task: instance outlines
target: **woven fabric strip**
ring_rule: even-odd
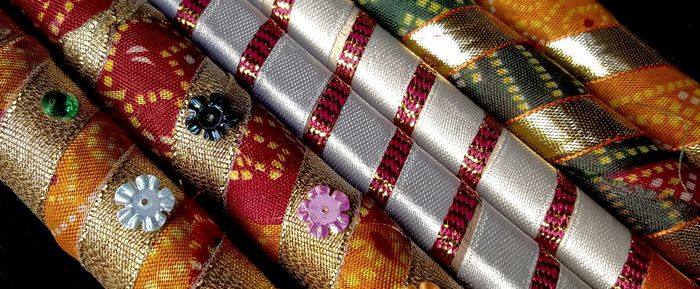
[[[308,124],[303,137],[311,149],[318,153],[322,152],[329,137],[342,108],[350,94],[351,90],[350,86],[344,82],[335,74],[330,80],[316,104],[308,122]]]
[[[577,0],[564,3],[553,1],[544,1],[535,5],[521,1],[476,1],[481,5],[493,11],[495,15],[523,34],[531,35],[531,39],[541,48],[584,82],[588,88],[612,107],[637,125],[668,150],[678,150],[697,145],[700,140],[700,131],[697,126],[700,122],[700,97],[697,91],[700,87],[697,82],[681,72],[620,24],[611,13],[595,0]],[[696,151],[688,150],[689,160],[698,167]],[[567,15],[567,17],[552,17],[548,15]],[[570,54],[574,50],[578,51],[577,55]]]
[[[641,186],[618,178],[617,174],[662,161],[678,162],[677,157],[659,150],[652,140],[643,136],[626,120],[609,108],[593,98],[582,85],[572,78],[557,65],[526,45],[516,44],[502,47],[493,46],[491,51],[471,59],[469,64],[451,74],[446,74],[460,90],[504,123],[522,140],[538,153],[554,163],[563,173],[612,212],[630,228],[642,234],[659,232],[671,227],[689,222],[697,218],[696,204],[673,197],[663,191],[671,188],[667,185],[656,187]],[[394,23],[386,23],[379,19],[398,21],[403,19],[397,18],[387,18],[386,15],[406,15],[409,11],[422,10],[428,21],[444,13],[439,10],[432,11],[419,3],[411,3],[398,7],[385,1],[358,2],[366,11],[386,27],[399,27]],[[586,109],[568,109],[564,100],[570,97],[581,97],[578,101],[587,102]],[[598,123],[593,139],[581,131],[587,131],[587,123],[600,118],[605,120]],[[458,34],[445,30],[439,37],[461,39]],[[398,38],[402,38],[410,32],[391,28],[391,32]],[[654,245],[668,258],[673,251]],[[682,163],[682,170],[696,173],[694,169]],[[413,35],[426,27],[416,24]],[[691,196],[697,194],[696,188],[685,191]],[[676,259],[673,263],[680,266],[685,261]],[[660,183],[667,184],[671,179],[661,178]],[[570,151],[563,143],[570,143],[574,145]],[[462,19],[463,25],[469,25],[470,19]],[[431,51],[413,50],[420,55]],[[513,31],[506,30],[503,35],[512,35]],[[503,27],[498,23],[490,23],[495,27]]]
[[[479,202],[478,194],[468,186],[463,184],[460,188],[455,196],[446,216],[434,244],[430,251],[434,257],[444,264],[452,264],[454,258],[467,232],[467,228],[473,217]]]
[[[252,103],[250,117],[244,114],[242,124],[247,126],[242,130],[239,150],[222,140],[214,144],[223,146],[209,152],[225,151],[225,158],[235,152],[226,181],[221,181],[219,172],[200,174],[184,165],[177,168],[185,177],[184,181],[197,187],[211,184],[211,188],[228,183],[225,193],[216,200],[225,203],[229,213],[234,216],[244,230],[273,258],[281,262],[301,283],[317,288],[325,288],[338,283],[346,269],[365,268],[344,259],[347,243],[353,240],[353,227],[362,223],[358,204],[353,206],[351,225],[346,234],[338,234],[335,238],[319,239],[312,236],[296,215],[297,204],[304,199],[309,188],[320,183],[338,184],[340,178],[328,169],[315,169],[316,178],[298,177],[302,159],[307,155],[313,156],[288,134],[283,126],[263,109]],[[124,127],[140,138],[142,144],[152,149],[164,160],[172,162],[177,158],[194,159],[192,155],[185,158],[182,154],[195,154],[190,150],[180,150],[173,141],[184,140],[175,133],[182,108],[188,99],[200,93],[220,93],[244,107],[246,95],[240,95],[228,86],[220,87],[211,83],[230,83],[221,71],[206,73],[206,60],[199,51],[191,50],[191,42],[176,33],[162,17],[145,4],[130,15],[134,18],[115,22],[100,23],[115,33],[114,46],[107,49],[116,51],[107,57],[97,75],[84,75],[97,79],[97,91],[101,101],[109,104],[118,118],[130,125]],[[422,280],[445,277],[443,270],[429,259],[419,260],[412,259],[410,241],[401,252],[394,251],[396,241],[388,240],[365,247],[387,256],[392,262],[408,268],[414,261],[431,264]],[[209,288],[220,288],[226,284],[237,284],[232,280],[224,280],[205,273],[198,278],[200,284]],[[390,285],[395,287],[418,281],[410,270],[405,270],[402,275],[392,277]],[[387,287],[380,283],[384,270],[394,271],[384,266],[365,284],[349,283],[354,286]],[[397,226],[381,213],[377,214],[376,223],[403,236]],[[250,61],[265,60],[260,57],[274,35],[264,34],[259,53],[252,51]],[[247,79],[255,81],[260,68],[251,63]],[[459,288],[451,279],[434,280],[446,288]],[[344,191],[359,203],[359,193],[345,184]],[[74,52],[88,51],[83,47],[76,47],[80,42],[72,42]],[[219,262],[216,255],[209,264],[230,264],[231,260]],[[23,9],[43,9],[24,3],[17,3]],[[311,261],[327,257],[334,262],[315,263]],[[202,13],[196,23],[205,22],[208,13]],[[199,77],[210,77],[210,83],[197,82]],[[301,243],[313,245],[316,250],[305,250]],[[83,63],[71,58],[72,65],[80,67]],[[81,10],[81,3],[76,3],[72,9]],[[319,264],[336,264],[327,269]],[[204,192],[216,198],[217,192]],[[191,180],[196,175],[206,180]],[[209,7],[218,5],[217,1],[211,1]],[[210,156],[206,155],[202,163],[209,161]],[[132,67],[123,66],[131,60]],[[47,24],[36,20],[38,26]],[[254,63],[263,66],[264,61]],[[150,128],[145,132],[139,128]],[[79,70],[86,73],[93,70]],[[262,188],[269,188],[269,194]],[[150,117],[144,113],[150,111]],[[275,186],[280,183],[287,186]],[[327,272],[322,274],[317,269]]]
[[[436,74],[426,65],[420,64],[416,69],[406,89],[406,92],[398,109],[394,118],[394,124],[400,129],[410,136],[414,129],[421,112],[427,100],[429,94],[436,79]]]
[[[490,156],[495,148],[502,131],[502,127],[492,116],[486,115],[481,124],[464,157],[464,160],[457,175],[465,182],[472,187],[476,187],[480,180]]]
[[[401,194],[393,191],[386,204],[392,204],[392,199],[399,200],[406,198],[408,206],[417,206],[408,215],[398,212],[406,208],[401,204],[386,210],[415,236],[420,231],[418,224],[408,224],[405,220],[416,216],[416,211],[427,210],[432,214],[440,210],[447,210],[459,186],[459,180],[443,168],[415,145],[404,145],[399,151],[395,151],[390,144],[396,133],[403,133],[351,93],[341,111],[323,151],[323,156],[353,184],[357,187],[370,188],[374,178],[376,186],[388,184],[395,188],[403,187]],[[320,81],[325,87],[332,76],[329,71],[318,70],[316,62],[287,37],[282,36],[265,61],[256,82],[250,87],[257,98],[277,113],[279,117],[293,127],[305,127],[324,89],[313,81]],[[202,40],[202,45],[214,55],[220,63],[225,63],[229,66],[238,67],[240,62],[238,57],[232,58],[218,48],[233,51],[234,55],[241,54],[267,20],[259,18],[244,2],[223,6],[214,1],[198,24],[205,33],[198,35],[196,29],[193,38]],[[509,276],[507,282],[521,282],[530,283],[538,252],[534,241],[525,239],[527,251],[523,256],[525,260],[515,269],[521,275],[528,275],[525,279],[514,281]],[[449,197],[446,206],[435,206],[429,202],[413,201],[412,198],[427,198],[425,194],[413,194],[423,192],[431,184],[440,185],[440,198]],[[519,230],[500,215],[492,215],[503,227],[499,234],[521,237]],[[497,259],[497,255],[489,255],[489,260],[500,267],[493,269],[487,266],[478,269],[482,277],[492,271],[509,270],[493,259]],[[249,20],[233,23],[222,23],[218,16],[233,13]],[[439,181],[428,181],[423,174],[416,173],[434,168],[439,172]],[[349,158],[362,159],[361,166],[350,168],[346,167],[347,161],[340,164],[335,161]],[[362,138],[372,141],[363,148],[361,143],[346,138],[358,138],[352,135],[362,130]],[[226,47],[210,45],[214,39],[226,39]],[[437,233],[422,239],[431,239],[424,249],[428,250],[437,237]],[[375,179],[377,168],[385,173],[380,182]],[[409,175],[400,168],[408,163],[412,163]],[[295,1],[290,18],[290,26],[292,21],[299,2]],[[384,170],[380,165],[385,155],[389,156]],[[288,79],[294,75],[299,75],[292,84]],[[354,169],[361,170],[359,174],[346,173]],[[578,279],[570,273],[566,273],[573,281]],[[417,181],[423,183],[420,187],[411,184]],[[498,284],[486,279],[484,284]],[[392,116],[396,113],[397,105],[392,108]],[[376,158],[364,154],[378,153]],[[436,213],[441,223],[444,216]],[[336,149],[342,146],[345,151]],[[162,3],[163,7],[171,5]],[[459,152],[464,156],[465,150]],[[407,84],[402,89],[406,91]],[[228,37],[223,35],[237,35]]]
[[[183,1],[178,8],[176,16],[177,20],[180,24],[187,32],[191,33],[195,26],[205,7],[209,4],[209,0],[191,0]]]
[[[389,142],[380,163],[370,184],[368,193],[383,207],[385,207],[392,194],[397,181],[406,160],[411,150],[413,144],[413,140],[400,130],[397,129],[394,135]]]
[[[475,180],[470,183],[485,190],[485,198],[495,204],[534,239],[540,235],[539,231],[542,226],[554,235],[566,232],[569,227],[578,228],[577,223],[600,217],[587,214],[577,217],[573,225],[553,228],[551,222],[564,220],[546,212],[552,207],[560,209],[563,199],[555,198],[557,183],[557,173],[506,132],[502,132],[497,123],[491,120],[496,134],[478,132],[482,119],[473,116],[484,115],[482,111],[445,83],[444,79],[437,77],[435,83],[413,131],[416,142],[454,172],[460,173],[467,149],[473,141],[479,140],[488,146],[469,149],[482,158],[478,167],[474,167]],[[403,67],[416,67],[420,62],[402,47],[386,38],[386,32],[375,26],[351,83],[360,96],[389,119],[395,118],[395,107],[401,103],[405,87],[411,80],[413,71]],[[297,0],[289,20],[289,33],[322,62],[328,57],[333,60],[333,49],[323,49],[347,38],[343,19],[355,19],[353,6],[344,1],[327,1],[322,3]],[[622,237],[617,239],[614,246],[593,240],[595,235],[602,234],[624,235],[626,231],[620,224],[613,221],[611,226],[600,226],[591,231],[587,229],[575,230],[574,239],[587,241],[590,249],[605,246],[615,249],[597,251],[585,250],[581,246],[563,248],[563,252],[570,264],[588,271],[590,266],[584,264],[593,252],[599,252],[593,257],[607,266],[599,266],[592,272],[583,272],[591,280],[612,286],[614,279],[624,262],[628,240]],[[571,92],[579,94],[586,92],[580,85],[557,86],[554,82],[546,82],[543,87],[556,87],[552,91],[532,93],[559,96]],[[435,7],[434,11],[443,11],[444,6],[437,0],[418,5],[401,20],[406,24],[423,9],[427,12]],[[488,64],[494,67],[497,83],[510,84],[513,80],[500,60]],[[336,136],[345,139],[346,126],[340,123]],[[551,76],[544,70],[536,74],[540,80],[552,80]],[[575,201],[567,199],[566,203],[571,211],[567,218],[575,212]],[[515,100],[522,97],[516,87],[508,91]],[[522,52],[524,58],[527,49],[521,45],[514,45],[513,50]],[[547,197],[532,197],[533,191],[547,192]],[[522,163],[526,167],[519,170],[511,167],[513,163]],[[464,75],[471,80],[479,80],[480,74]],[[252,1],[266,14],[265,4]],[[339,17],[323,18],[314,15],[343,15]],[[541,237],[536,239],[543,244],[550,241]],[[416,19],[417,26],[424,24],[426,20]],[[317,23],[312,30],[305,23]],[[363,153],[361,161],[367,162],[368,158]],[[540,64],[539,60],[532,58],[531,63]],[[485,171],[487,176],[484,182],[480,181]],[[546,246],[555,253],[556,246]],[[603,212],[603,218],[609,220],[610,216]],[[334,69],[333,63],[327,63],[328,68]],[[378,3],[362,3],[370,6]],[[321,33],[324,37],[312,37]],[[490,161],[492,153],[496,159]],[[575,99],[584,98],[577,95]],[[422,240],[420,235],[415,239]]]
[[[19,65],[12,66],[2,65],[3,73],[13,72],[26,78],[19,88],[11,82],[0,86],[1,96],[11,98],[11,103],[16,104],[1,124],[0,135],[4,138],[15,135],[15,131],[33,132],[46,137],[19,140],[11,147],[3,146],[0,154],[1,164],[13,160],[4,156],[16,153],[17,149],[38,152],[64,144],[56,153],[57,159],[55,173],[48,175],[36,174],[48,163],[23,161],[24,172],[15,172],[19,174],[31,175],[33,182],[46,182],[48,186],[44,203],[36,202],[45,197],[37,194],[28,195],[23,199],[28,205],[40,203],[43,219],[62,248],[78,260],[106,288],[146,288],[155,286],[172,287],[195,287],[198,276],[212,267],[192,265],[207,263],[211,256],[210,249],[216,246],[223,233],[203,210],[190,200],[184,199],[184,193],[138,150],[124,133],[92,104],[69,78],[65,75],[47,58],[35,57],[39,61],[25,63],[37,69],[24,70],[25,66]],[[122,208],[114,202],[114,191],[122,184],[142,174],[151,174],[160,178],[162,187],[170,188],[176,199],[176,207],[161,231],[145,232],[140,229],[130,230],[121,225],[116,217],[116,211]],[[40,103],[40,96],[49,91],[63,91],[77,96],[79,107],[78,117],[64,120],[54,119],[36,108]],[[23,42],[21,46],[0,46],[2,53],[14,53],[18,56],[28,53],[37,56],[49,54],[37,41],[27,37],[13,25],[8,25],[9,17],[0,13],[0,30],[9,29]],[[234,247],[228,247],[228,251],[237,257],[229,261],[237,263],[266,288],[273,285]],[[18,108],[28,104],[36,113],[34,120],[14,123],[15,113],[31,114]],[[34,185],[8,182],[9,176],[1,175],[2,181],[14,186],[13,190],[20,192]],[[221,280],[242,280],[239,275],[221,276]],[[45,125],[47,120],[52,122],[50,126]],[[247,288],[251,286],[239,286],[235,288]]]
[[[371,17],[364,12],[360,11],[351,27],[336,63],[335,74],[348,83],[351,83],[363,53],[375,27],[376,23]]]

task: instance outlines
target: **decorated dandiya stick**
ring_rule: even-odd
[[[641,129],[665,149],[673,151],[683,150],[690,163],[700,169],[700,84],[682,72],[620,24],[611,13],[595,0],[582,0],[566,1],[548,0],[535,3],[528,1],[477,0],[476,2],[513,28],[536,47],[570,71],[595,95]],[[700,260],[687,256],[695,270],[693,274],[700,276]]]
[[[636,243],[642,242],[560,173],[521,142],[450,84],[382,28],[366,13],[358,9],[351,1],[269,0],[249,0],[253,5],[276,22],[322,63],[351,85],[354,91],[410,136],[429,153],[463,181],[467,183],[549,252],[553,254],[586,282],[602,289],[625,282],[625,267],[635,260],[627,256],[632,248],[647,250],[636,254],[652,255],[663,264],[641,270],[641,277],[636,282],[644,283],[648,270],[665,269],[668,265],[653,251]],[[685,278],[676,274],[683,284]]]
[[[58,245],[74,258],[106,288],[273,288],[273,284],[235,247],[205,211],[194,202],[135,146],[125,133],[87,99],[85,95],[53,62],[48,53],[37,41],[20,30],[5,13],[0,13],[0,143],[0,177],[50,230]]]
[[[698,171],[680,159],[678,154],[666,151],[635,126],[600,100],[560,66],[531,47],[527,40],[471,1],[434,0],[421,1],[357,0],[357,4],[393,35],[450,81],[467,96],[498,119],[516,136],[565,175],[634,232],[640,235],[665,258],[686,274],[693,275],[700,252],[698,204],[700,186],[696,186]]]
[[[251,90],[255,97],[270,108],[350,183],[376,200],[420,246],[443,265],[453,270],[460,281],[476,288],[587,288],[589,287],[504,217],[487,202],[480,199],[473,190],[415,144],[409,136],[386,119],[358,96],[340,77],[327,69],[286,34],[282,28],[245,2],[212,1],[204,5],[196,5],[189,1],[152,1],[168,15],[176,19],[213,58],[235,74],[241,84]],[[193,5],[197,7],[198,15],[192,18]]]
[[[49,39],[53,40],[61,50],[66,61],[94,85],[97,97],[137,140],[163,161],[171,164],[186,183],[222,205],[241,229],[272,259],[282,265],[302,286],[312,288],[400,288],[413,285],[435,284],[441,288],[461,288],[454,280],[403,233],[371,199],[365,198],[290,134],[283,125],[248,96],[233,79],[208,59],[166,21],[165,17],[144,1],[14,1]]]

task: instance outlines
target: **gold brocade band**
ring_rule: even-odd
[[[415,243],[411,242],[411,262],[406,282],[406,286],[413,284],[417,285],[423,282],[428,281],[436,284],[440,284],[440,289],[457,288],[461,288],[452,278],[452,277],[435,262],[419,247]]]
[[[44,222],[43,206],[51,181],[62,153],[81,128],[98,110],[92,105],[80,105],[78,114],[74,119],[67,121],[47,116],[43,111],[41,102],[44,95],[49,92],[58,90],[74,95],[81,104],[89,104],[89,101],[74,83],[65,81],[59,68],[49,61],[36,67],[35,73],[29,76],[23,90],[19,92],[2,119],[0,126],[0,147],[13,149],[0,150],[0,178],[10,187],[14,188],[15,194]]]
[[[280,261],[288,271],[293,273],[297,280],[301,282],[304,287],[317,288],[324,288],[333,287],[336,282],[350,237],[359,221],[359,212],[361,196],[355,189],[335,173],[315,154],[307,149],[305,153],[300,171],[283,219],[279,250]],[[297,209],[301,202],[309,198],[307,192],[318,184],[324,184],[334,189],[344,192],[350,200],[350,209],[346,212],[350,218],[349,226],[343,231],[337,234],[332,234],[324,238],[318,238],[309,233],[308,227],[297,215]]]
[[[184,197],[183,192],[165,175],[138,150],[131,150],[130,154],[124,156],[124,161],[112,171],[112,178],[98,195],[94,204],[90,209],[84,225],[78,245],[80,259],[85,268],[106,286],[106,289],[115,289],[132,288],[142,265],[152,249],[154,242],[164,230],[152,232],[145,232],[139,228],[132,230],[125,227],[118,221],[117,213],[122,207],[114,202],[114,195],[117,188],[143,174],[150,174],[159,178],[161,182],[161,188],[169,188],[175,197],[175,207],[171,215],[178,214],[178,208]],[[171,224],[166,222],[165,226]]]
[[[695,167],[700,169],[700,144],[695,144],[684,149],[684,153],[687,157],[688,161],[695,166]]]
[[[635,37],[632,33],[621,27],[610,27],[566,37],[546,44],[546,53],[562,64],[582,81],[587,82],[633,69],[652,65],[665,64],[665,60],[652,49]]]
[[[674,264],[681,270],[693,276],[700,276],[700,250],[692,245],[694,240],[700,239],[700,217],[691,221],[676,228],[672,228],[662,232],[646,236],[646,240],[651,244],[662,254],[672,260],[686,260],[686,264]]]
[[[172,160],[174,166],[180,175],[190,182],[199,190],[211,194],[212,198],[221,204],[225,204],[225,191],[228,186],[228,176],[232,164],[236,157],[243,133],[250,115],[251,104],[250,99],[244,91],[235,83],[233,79],[222,71],[209,59],[205,59],[200,66],[189,87],[187,96],[188,100],[197,96],[209,96],[213,93],[221,93],[229,103],[232,115],[241,116],[241,120],[238,125],[227,131],[223,138],[217,141],[210,141],[199,135],[192,134],[187,127],[186,120],[189,113],[187,102],[182,103],[177,119],[174,133],[173,154]]]
[[[424,25],[405,35],[403,41],[409,48],[431,64],[443,75],[450,75],[464,67],[477,58],[498,47],[525,41],[516,32],[512,31],[490,14],[477,6],[464,6],[439,15],[428,21]]]
[[[212,257],[204,272],[200,277],[194,287],[200,289],[249,289],[261,289],[276,288],[271,282],[254,267],[248,267],[249,262],[239,262],[246,257],[232,245],[228,238],[224,237],[221,242],[218,248],[213,252]]]
[[[627,125],[627,122],[617,118],[602,107],[599,103],[588,97],[573,96],[563,99],[555,105],[547,106],[521,118],[509,125],[509,129],[545,159],[552,162],[560,162],[566,158],[591,149],[609,140],[636,136],[639,132],[631,126]],[[578,123],[571,122],[570,119],[586,120]],[[591,114],[598,117],[590,119]]]
[[[164,16],[159,13],[152,13],[153,8],[146,1],[140,0],[132,1],[114,1],[110,8],[98,14],[87,21],[79,27],[63,36],[59,41],[60,45],[63,47],[63,51],[66,61],[78,72],[82,75],[89,77],[92,82],[95,82],[108,56],[112,42],[112,38],[119,24],[134,17],[142,15],[152,17],[156,15],[165,20]]]

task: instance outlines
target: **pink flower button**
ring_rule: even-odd
[[[309,199],[302,202],[297,209],[298,216],[302,221],[307,223],[309,231],[312,235],[318,238],[325,238],[331,233],[335,234],[344,231],[347,227],[349,223],[349,216],[345,211],[349,210],[350,206],[348,197],[342,191],[334,190],[331,194],[331,188],[325,185],[317,185],[308,192]]]

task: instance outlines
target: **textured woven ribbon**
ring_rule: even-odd
[[[505,218],[488,203],[480,200],[473,190],[418,147],[408,135],[387,120],[358,96],[343,79],[353,72],[347,69],[334,75],[283,32],[281,27],[245,2],[210,1],[194,24],[181,15],[184,8],[193,5],[188,1],[153,1],[166,15],[176,18],[183,28],[192,27],[192,37],[216,60],[235,74],[239,81],[250,89],[256,98],[269,107],[350,183],[375,199],[409,234],[420,246],[445,266],[454,270],[459,280],[477,288],[511,287],[516,288],[587,288],[587,286],[549,254],[540,250],[536,243]],[[277,12],[283,13],[284,4],[280,2]],[[226,15],[237,15],[233,19]]]
[[[133,136],[164,160],[169,161],[186,182],[223,205],[233,218],[269,257],[283,265],[302,286],[313,288],[397,288],[430,280],[442,288],[459,288],[456,282],[403,234],[401,230],[369,199],[365,199],[312,152],[305,148],[270,114],[251,100],[230,77],[202,55],[187,39],[176,32],[160,14],[144,1],[56,1],[45,4],[33,1],[14,1],[38,27],[40,31],[56,42],[68,63],[94,84],[99,99]],[[320,228],[299,217],[300,211],[314,207],[301,205],[313,201],[312,190],[319,186],[329,187],[346,195],[344,205],[335,209],[344,227],[325,228],[330,235],[321,238],[313,235],[309,228]],[[227,127],[212,127],[209,122],[216,117],[199,120],[190,117],[193,109],[207,116],[215,109],[224,110],[229,119],[237,119]],[[324,214],[333,208],[325,207]]]
[[[522,34],[536,46],[571,72],[593,93],[607,104],[643,130],[666,150],[683,150],[691,163],[700,169],[700,84],[680,71],[625,28],[602,6],[594,0],[559,1],[555,0],[539,1],[534,5],[530,1],[514,0],[478,0],[478,4],[487,9]]]
[[[606,288],[625,281],[625,270],[632,239],[630,232],[551,166],[529,149],[444,79],[424,63],[349,1],[276,1],[250,0],[252,4],[275,21],[322,63],[351,85],[354,91],[395,125],[414,138],[416,142],[460,179],[476,189],[485,199],[541,245],[544,250],[556,255],[568,267],[594,287]],[[642,278],[630,283],[645,282],[645,268],[640,272]]]
[[[192,201],[133,145],[125,133],[91,103],[80,90],[51,60],[47,51],[34,39],[24,34],[4,13],[0,13],[0,123],[0,180],[7,184],[50,230],[56,241],[68,254],[75,258],[106,288],[271,288],[272,284],[226,237],[205,211]],[[175,199],[175,206],[161,229],[151,232],[128,229],[119,222],[116,212],[123,208],[113,200],[119,187],[145,173],[160,179],[158,187],[170,189]],[[58,119],[43,112],[42,103],[45,95],[69,94],[77,100],[77,113],[73,119]]]
[[[480,7],[466,1],[381,1],[356,1],[386,29],[453,83],[466,95],[501,121],[515,135],[546,160],[552,164],[632,230],[644,236],[660,253],[684,272],[692,275],[693,261],[698,259],[700,221],[697,214],[700,187],[695,185],[698,173],[695,169],[680,161],[677,154],[667,152],[643,134],[633,125],[596,98],[559,66],[527,45],[527,41]]]

